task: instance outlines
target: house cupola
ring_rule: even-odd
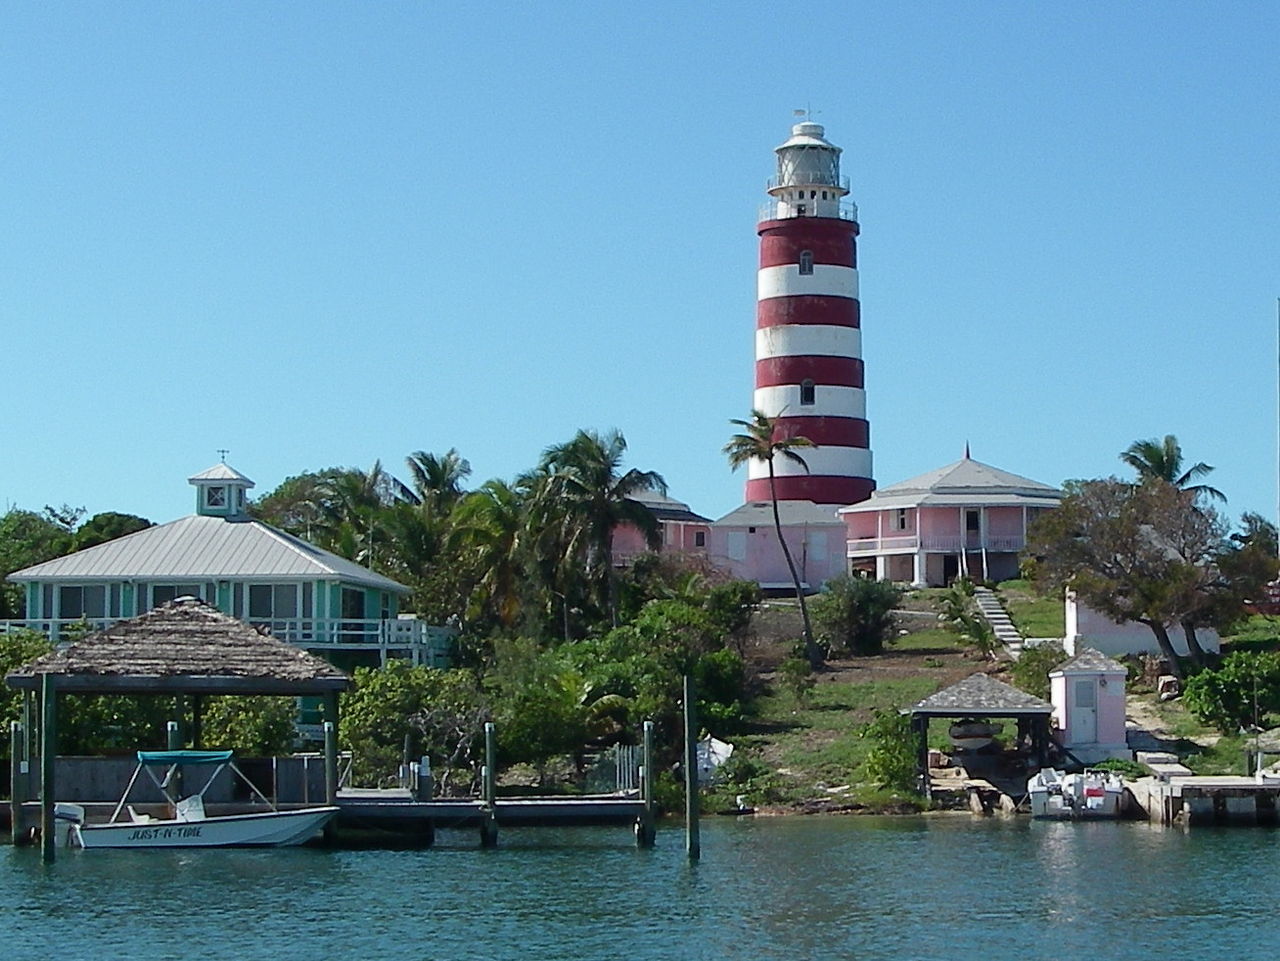
[[[189,483],[197,488],[196,514],[203,516],[238,517],[246,515],[247,490],[255,486],[253,481],[223,462],[188,478]]]

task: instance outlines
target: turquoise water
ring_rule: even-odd
[[[919,818],[850,818],[706,819],[701,863],[685,861],[680,827],[661,828],[656,850],[635,850],[625,829],[506,830],[496,850],[478,850],[473,834],[443,834],[432,850],[394,852],[362,850],[68,852],[46,867],[33,849],[0,848],[0,959],[308,959],[424,958],[541,961],[559,959],[920,959],[924,961],[1186,957],[1275,958],[1280,950],[1280,833],[1263,829],[1163,829],[1135,823],[1068,824],[946,816]]]

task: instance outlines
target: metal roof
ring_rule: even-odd
[[[779,500],[778,505],[780,521],[784,527],[806,524],[818,526],[837,525],[844,527],[832,506],[822,506],[807,500]],[[773,515],[771,501],[757,501],[744,504],[714,522],[714,526],[760,526],[773,524]]]
[[[664,520],[710,523],[710,519],[697,514],[686,504],[659,492],[647,489],[630,494],[628,499],[642,504],[650,510],[657,519]]]
[[[967,678],[924,699],[903,712],[918,716],[948,717],[985,716],[1050,715],[1054,709],[1048,702],[981,673],[975,673]]]
[[[335,578],[359,586],[408,594],[409,588],[350,561],[251,518],[192,515],[11,573],[7,579],[17,582],[61,582],[70,581],[255,579],[293,581]]]
[[[255,487],[254,482],[246,476],[223,462],[215,465],[188,478],[189,482],[194,484],[205,481],[225,481],[242,483],[249,487]]]
[[[1058,506],[1062,493],[1053,487],[965,457],[953,463],[907,480],[876,490],[866,501],[839,509],[841,514],[917,506]]]

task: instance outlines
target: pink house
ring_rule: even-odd
[[[649,508],[661,525],[661,552],[707,553],[711,520],[693,512],[688,505],[655,491],[642,491],[631,497]],[[629,525],[621,525],[613,530],[612,541],[614,564],[627,565],[632,558],[649,550],[641,531]]]
[[[1052,487],[975,461],[966,454],[960,461],[873,492],[868,500],[838,510],[845,524],[847,557],[850,567],[872,573],[878,579],[909,583],[916,586],[943,586],[962,575],[975,580],[997,581],[1018,576],[1018,554],[1024,548],[1027,526],[1040,512],[1059,506],[1062,492]]]
[[[757,581],[764,591],[791,590],[793,585],[774,525],[771,502],[752,500],[714,522],[711,529],[710,557],[715,564],[738,578]],[[803,588],[811,592],[819,590],[826,581],[845,571],[844,525],[831,506],[817,505],[808,500],[780,501],[778,505],[783,532]]]

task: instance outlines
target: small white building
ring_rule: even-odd
[[[1160,653],[1154,633],[1147,625],[1132,621],[1117,623],[1108,616],[1079,602],[1073,591],[1067,591],[1065,603],[1065,633],[1063,645],[1067,653],[1073,655],[1090,648],[1112,656],[1146,653]],[[1201,628],[1196,631],[1197,640],[1204,651],[1218,653],[1221,648],[1221,638],[1212,628]],[[1181,625],[1171,624],[1166,626],[1174,651],[1182,657],[1190,653]]]

